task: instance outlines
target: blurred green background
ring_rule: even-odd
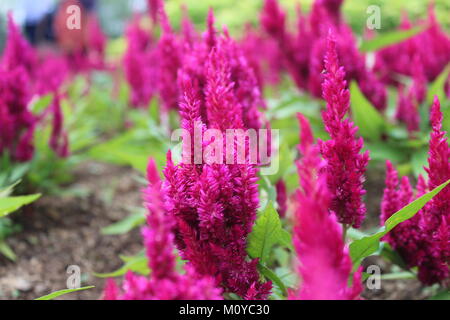
[[[181,15],[180,5],[186,4],[192,19],[200,30],[204,27],[205,18],[209,7],[214,8],[218,26],[226,24],[233,34],[239,34],[245,22],[257,23],[263,0],[166,0],[166,8],[170,18],[175,27],[179,26]],[[426,18],[429,0],[345,0],[344,5],[344,15],[356,33],[363,33],[367,15],[366,11],[369,5],[378,5],[381,10],[381,19],[382,27],[380,32],[385,32],[397,27],[403,10],[407,11],[413,19]],[[146,0],[97,0],[99,13],[103,27],[111,37],[121,36],[127,20],[131,17],[133,11],[143,11],[146,7]],[[3,45],[5,36],[5,18],[6,12],[12,9],[19,23],[24,18],[20,8],[25,4],[26,0],[0,0],[0,49]],[[439,21],[446,29],[450,31],[450,0],[435,0],[437,16]],[[308,12],[313,0],[279,0],[291,18],[289,22],[294,23],[295,9],[299,2],[303,10]],[[48,0],[56,3],[59,0]]]

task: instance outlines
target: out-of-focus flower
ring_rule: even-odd
[[[68,156],[69,154],[68,137],[67,132],[64,131],[63,123],[64,121],[63,114],[61,108],[60,102],[60,98],[57,93],[53,99],[52,105],[50,108],[53,116],[52,125],[52,130],[49,144],[51,148],[55,151],[58,156],[63,158]]]
[[[14,22],[13,17],[11,11],[8,15],[8,28],[7,39],[6,44],[1,62],[3,69],[7,71],[11,71],[19,67],[24,68],[26,72],[30,75],[34,75],[35,68],[37,61],[37,57],[35,52],[33,48],[26,40],[22,35],[18,27]]]
[[[131,89],[131,105],[135,107],[147,107],[150,101],[157,91],[158,69],[158,52],[154,45],[149,31],[140,26],[140,17],[136,16],[133,21],[128,27],[126,32],[127,44],[127,49],[124,56],[124,67],[125,75]]]
[[[420,120],[420,116],[417,103],[415,99],[409,94],[405,94],[403,88],[399,86],[398,93],[398,98],[396,114],[396,119],[401,122],[405,123],[408,131],[411,134],[419,130]]]
[[[276,187],[277,198],[276,198],[278,206],[278,212],[280,216],[281,217],[285,217],[287,210],[287,197],[288,199],[286,187],[285,181],[281,179],[276,183],[275,187]]]
[[[158,44],[158,60],[160,65],[158,85],[159,87],[159,92],[164,109],[167,111],[171,109],[178,109],[179,93],[177,82],[178,71],[181,66],[181,56],[182,48],[170,25],[168,18],[163,7],[162,7],[160,11],[162,30],[163,33]]]
[[[342,18],[340,11],[342,0],[315,0],[309,15],[302,14],[298,8],[297,34],[291,34],[286,28],[286,15],[279,6],[276,0],[266,0],[261,15],[261,23],[266,32],[277,42],[283,57],[282,61],[285,69],[290,73],[298,88],[302,90],[306,90],[316,97],[321,97],[321,84],[323,80],[323,62],[326,50],[326,35],[329,29],[333,30],[335,37],[337,51],[341,62],[345,69],[347,83],[353,79],[359,84],[363,93],[376,108],[381,111],[385,109],[387,101],[387,95],[385,86],[366,65],[365,56],[358,52],[357,43],[351,29]]]
[[[395,79],[395,74],[401,74],[411,76],[417,74],[416,67],[421,66],[427,81],[432,81],[443,71],[445,67],[450,61],[450,38],[441,28],[435,16],[433,4],[429,6],[429,20],[419,24],[424,27],[423,31],[413,37],[398,44],[393,45],[376,52],[376,58],[375,69],[386,82],[391,83],[398,83]],[[413,25],[409,20],[407,16],[404,16],[400,29],[405,30],[411,29]]]

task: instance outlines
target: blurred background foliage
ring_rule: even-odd
[[[209,7],[214,8],[218,26],[226,24],[234,35],[238,35],[246,23],[258,24],[259,14],[263,0],[166,0],[166,8],[173,25],[178,28],[181,20],[182,12],[181,7],[184,3],[188,9],[190,17],[199,29],[203,28],[207,12]],[[378,5],[381,10],[381,32],[387,32],[398,26],[401,17],[402,11],[406,11],[413,20],[426,18],[429,0],[346,0],[344,6],[344,15],[356,33],[361,34],[364,30],[367,15],[366,11],[369,5]],[[122,35],[127,21],[135,11],[144,11],[146,7],[146,0],[97,0],[97,7],[103,27],[111,37],[117,37]],[[21,8],[27,0],[0,0],[0,48],[3,47],[5,36],[5,20],[6,12],[13,9],[16,21],[20,23],[23,19],[23,11],[21,14]],[[446,29],[450,31],[450,0],[434,0],[438,19]],[[299,2],[304,12],[308,12],[313,0],[279,0],[290,16],[290,23],[294,24],[293,17]],[[57,3],[60,0],[45,0]]]

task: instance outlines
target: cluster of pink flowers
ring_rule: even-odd
[[[133,107],[147,107],[150,101],[156,92],[157,80],[157,76],[158,72],[156,62],[157,54],[150,31],[140,26],[141,20],[140,16],[135,16],[132,23],[127,27],[126,35],[128,47],[125,53],[123,62],[125,75],[131,90],[131,95],[130,102]]]
[[[214,27],[214,16],[211,9],[208,15],[208,29],[202,38],[197,34],[186,13],[183,19],[181,34],[177,34],[172,30],[162,4],[159,8],[159,19],[162,29],[162,36],[154,46],[149,32],[140,28],[138,22],[131,25],[127,33],[128,47],[124,62],[126,75],[132,90],[132,105],[147,105],[149,101],[157,91],[161,100],[164,112],[173,109],[178,109],[184,78],[189,77],[193,82],[193,89],[197,91],[203,122],[208,125],[205,106],[206,78],[209,71],[213,77],[216,71],[222,74],[217,68],[222,68],[217,64],[205,64],[210,54],[216,55],[216,61],[228,60],[228,69],[227,79],[217,79],[217,81],[230,81],[227,85],[231,85],[232,94],[240,105],[241,110],[237,117],[242,118],[244,127],[258,129],[262,126],[262,118],[258,109],[265,106],[262,96],[260,83],[256,74],[240,45],[228,36],[228,32],[224,30],[225,35],[219,37]],[[220,114],[219,118],[226,118]]]
[[[198,273],[215,277],[217,284],[223,287],[224,291],[234,293],[246,299],[265,299],[271,290],[271,282],[261,283],[257,267],[258,259],[248,260],[246,249],[246,240],[256,218],[256,211],[259,205],[256,170],[251,164],[233,165],[222,164],[200,165],[185,163],[177,165],[173,163],[169,154],[167,166],[164,171],[167,189],[167,201],[170,214],[176,218],[177,224],[175,230],[177,246],[181,255]],[[191,132],[196,129],[203,130],[208,127],[221,130],[225,134],[225,129],[244,128],[241,106],[238,102],[231,77],[231,61],[224,51],[228,47],[223,47],[219,44],[212,50],[206,63],[205,88],[203,92],[204,100],[200,98],[196,78],[183,74],[183,97],[180,107],[183,128]],[[202,120],[202,115],[206,117],[207,125]],[[206,112],[202,111],[202,107],[206,107]],[[201,128],[195,128],[200,124]]]
[[[173,230],[176,218],[169,214],[165,204],[166,192],[153,160],[150,160],[148,167],[147,174],[149,184],[143,193],[148,212],[147,219],[147,225],[142,232],[148,260],[148,265],[151,272],[150,277],[139,276],[128,272],[123,283],[123,290],[119,289],[113,280],[108,281],[103,294],[103,299],[108,300],[222,300],[221,290],[215,286],[214,278],[200,275],[189,264],[185,268],[186,274],[180,274],[176,269],[176,261]]]
[[[8,36],[5,50],[0,65],[0,154],[6,152],[15,160],[21,162],[30,161],[34,154],[34,133],[39,122],[49,113],[53,114],[53,128],[50,145],[58,155],[64,157],[68,155],[68,142],[67,135],[63,129],[63,119],[59,101],[58,92],[67,75],[67,65],[63,60],[50,55],[41,63],[37,53],[22,36],[10,13],[8,19]],[[32,113],[29,109],[29,104],[34,95],[43,95],[52,92],[55,96],[52,105],[39,116]]]
[[[427,81],[432,81],[443,71],[445,67],[450,61],[450,39],[441,28],[435,16],[434,7],[430,4],[428,21],[418,24],[426,29],[413,37],[400,43],[381,50],[376,53],[376,62],[374,68],[383,81],[390,83],[397,83],[396,74],[408,75],[413,77],[415,72],[412,66],[416,66],[418,61],[423,68],[423,72]],[[405,14],[400,28],[404,30],[412,29],[412,25],[407,16]]]
[[[450,273],[449,269],[450,233],[449,225],[450,221],[450,188],[446,187],[434,198],[414,217],[400,224],[386,236],[386,240],[400,253],[410,267],[419,266],[419,280],[428,285],[439,282],[443,283],[449,280]],[[389,161],[387,164],[386,187],[384,193],[381,218],[383,222],[393,214],[411,201],[447,181],[450,177],[450,150],[445,133],[442,129],[442,115],[439,102],[435,97],[430,116],[432,127],[427,171],[428,181],[420,175],[415,194],[407,177],[403,177],[398,188],[398,174]]]
[[[358,52],[356,41],[350,28],[345,22],[341,15],[340,10],[343,1],[327,0],[316,0],[313,4],[310,15],[298,13],[297,34],[291,34],[286,25],[286,15],[279,6],[276,0],[266,0],[261,17],[261,24],[267,33],[277,40],[283,59],[284,67],[291,75],[299,89],[306,90],[316,97],[321,97],[321,90],[323,63],[327,45],[326,38],[328,30],[332,29],[335,35],[339,56],[346,71],[346,82],[353,80],[357,81],[365,95],[377,109],[382,110],[386,109],[387,95],[385,87],[372,71],[366,67],[365,56]]]
[[[323,97],[327,103],[327,107],[323,114],[323,121],[331,139],[327,141],[319,141],[320,149],[323,156],[327,163],[324,169],[326,173],[328,186],[332,199],[330,209],[337,217],[340,223],[359,228],[365,216],[366,209],[361,197],[366,193],[363,186],[365,172],[369,159],[368,151],[362,154],[363,138],[356,138],[357,128],[349,118],[344,118],[349,111],[350,103],[350,95],[345,78],[344,68],[339,66],[336,47],[336,42],[331,32],[328,38],[327,51],[325,57],[325,71],[323,86]]]
[[[332,194],[328,189],[327,177],[324,173],[325,162],[321,158],[318,146],[314,144],[314,138],[308,121],[303,116],[299,115],[301,131],[301,141],[299,149],[302,157],[297,163],[297,167],[301,185],[295,194],[296,208],[294,219],[293,239],[299,262],[298,270],[301,280],[300,289],[290,292],[289,299],[312,300],[350,300],[359,299],[362,291],[361,268],[353,275],[351,288],[348,285],[352,270],[352,263],[343,239],[342,226],[338,223],[336,215],[328,210],[332,203]]]
[[[36,64],[36,55],[32,48],[21,35],[19,29],[15,26],[11,13],[8,16],[8,38],[3,56],[1,60],[0,72],[0,154],[7,151],[16,161],[28,161],[32,158],[34,151],[33,138],[37,119],[28,109],[28,103],[31,97],[31,81],[32,73]]]

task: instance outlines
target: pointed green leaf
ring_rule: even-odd
[[[15,197],[11,197],[1,198],[0,201],[0,218],[5,216],[12,212],[13,212],[19,209],[23,206],[31,203],[37,200],[41,195],[39,194],[34,194],[36,195],[19,196]]]
[[[275,273],[271,270],[265,266],[259,263],[258,268],[262,275],[279,287],[279,288],[284,296],[287,296],[288,292],[286,287],[282,280],[278,277],[276,273]]]
[[[283,231],[279,215],[273,206],[273,202],[269,202],[264,211],[260,212],[252,231],[248,238],[248,244],[247,251],[250,257],[255,258],[259,258],[261,263],[264,263],[268,261],[271,250],[275,244],[283,244],[289,242],[288,237]]]
[[[50,294],[40,297],[34,300],[52,300],[60,296],[75,292],[91,289],[95,287],[96,286],[85,286],[87,287],[83,287],[74,289],[66,289],[54,292]]]
[[[116,235],[125,234],[132,230],[133,229],[144,224],[145,222],[145,213],[143,212],[139,212],[131,215],[116,223],[110,225],[104,228],[102,228],[101,233],[105,235]]]
[[[122,260],[126,260],[126,263],[116,271],[109,273],[94,273],[95,276],[101,278],[110,278],[117,277],[125,275],[128,271],[132,271],[138,273],[142,275],[147,275],[151,272],[148,267],[148,260],[144,253],[140,253],[134,257],[127,257]]]
[[[376,51],[395,44],[399,43],[408,39],[423,31],[423,27],[416,27],[408,30],[400,30],[384,33],[372,39],[365,41],[361,44],[360,49],[363,52],[371,52]]]
[[[352,117],[356,125],[359,129],[359,134],[363,137],[370,140],[379,140],[385,129],[388,125],[383,117],[378,111],[366,98],[361,91],[357,83],[352,81],[350,88]]]
[[[433,103],[434,96],[438,96],[438,97],[442,104],[446,99],[445,87],[445,83],[448,78],[448,77],[450,70],[450,63],[444,70],[434,81],[430,86],[428,91],[427,98],[427,104],[430,105]]]

